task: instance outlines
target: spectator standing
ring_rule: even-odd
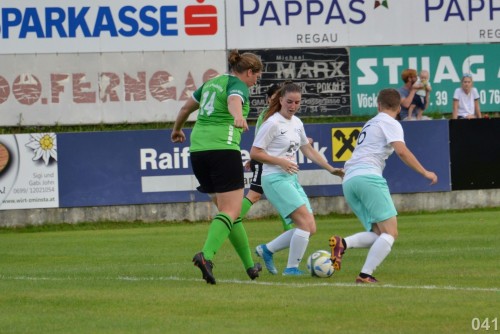
[[[432,89],[430,82],[430,76],[429,71],[425,70],[421,70],[418,79],[416,83],[419,85],[422,85],[422,88],[416,91],[413,101],[408,111],[408,120],[414,120],[413,113],[416,110],[416,120],[422,120],[424,111],[428,108],[429,104],[430,96],[430,92]]]
[[[400,100],[401,111],[397,117],[397,119],[402,120],[408,120],[409,113],[409,109],[412,103],[416,93],[418,89],[422,89],[423,85],[417,82],[417,71],[414,69],[404,69],[401,75],[404,85],[398,89],[400,96],[401,102]]]

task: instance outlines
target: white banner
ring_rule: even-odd
[[[226,1],[228,15],[227,26],[228,48],[290,48],[389,45],[469,43],[489,43],[500,42],[500,0],[342,0],[289,0],[279,1],[257,0],[240,0],[238,1]]]
[[[174,121],[180,108],[195,89],[208,79],[226,71],[227,63],[225,51],[186,52],[106,53],[20,55],[0,55],[0,123],[4,126],[31,125],[122,123],[138,123]]]
[[[0,210],[9,209],[48,208],[59,207],[57,152],[57,146],[56,133],[37,133],[33,134],[0,135]]]
[[[225,50],[225,41],[224,0],[197,1],[171,0],[132,1],[116,0],[111,1],[99,0],[86,1],[72,0],[61,1],[57,0],[31,1],[27,0],[2,0],[0,4],[0,54],[39,53],[107,52],[124,51],[172,51],[195,50]]]

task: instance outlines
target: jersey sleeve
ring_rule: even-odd
[[[204,85],[200,86],[192,95],[192,98],[198,103],[200,103],[201,99],[201,95]]]
[[[231,76],[229,82],[228,81],[227,94],[228,98],[235,95],[239,96],[241,99],[243,104],[247,103],[249,100],[249,93],[248,88],[242,81],[235,77]]]
[[[395,122],[390,122],[384,123],[383,131],[387,141],[387,145],[393,142],[405,142],[404,139],[404,133],[403,129],[401,125],[398,121],[393,121]]]
[[[300,140],[300,146],[303,146],[308,144],[309,143],[305,130],[304,126],[302,121],[297,117],[298,123],[299,121],[300,129],[300,134],[299,132]]]
[[[474,86],[472,89],[472,95],[474,100],[476,100],[480,98],[478,91]]]
[[[274,122],[267,120],[260,126],[259,130],[256,135],[252,146],[254,146],[262,149],[266,149],[273,139],[277,130],[278,126]]]

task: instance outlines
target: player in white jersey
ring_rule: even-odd
[[[435,173],[425,169],[405,144],[403,128],[396,118],[400,111],[400,95],[396,89],[385,89],[380,91],[377,99],[378,107],[378,115],[374,117],[365,124],[357,140],[357,145],[350,160],[344,165],[345,175],[342,185],[345,198],[349,206],[362,223],[366,231],[355,234],[345,238],[335,235],[330,238],[331,256],[336,270],[340,270],[342,257],[346,248],[370,248],[366,260],[355,283],[374,283],[378,282],[372,275],[375,270],[383,261],[390,252],[393,244],[398,235],[397,224],[397,213],[385,179],[382,175],[385,165],[385,161],[394,151],[405,164],[435,184],[438,179]]]
[[[298,268],[307,247],[310,235],[316,232],[315,221],[308,198],[298,180],[297,175],[299,168],[296,159],[298,149],[309,159],[332,174],[343,177],[343,169],[332,167],[323,156],[312,147],[306,135],[302,121],[294,115],[300,109],[301,95],[301,86],[291,83],[283,86],[277,95],[271,102],[265,121],[259,129],[250,152],[251,158],[263,163],[262,186],[267,198],[288,224],[295,223],[295,228],[286,231],[269,243],[257,246],[256,251],[257,255],[263,258],[269,272],[273,274],[277,273],[273,260],[273,253],[290,247],[287,266],[282,275],[300,275],[305,274]]]

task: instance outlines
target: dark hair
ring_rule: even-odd
[[[262,72],[263,68],[263,65],[259,57],[255,54],[247,52],[242,54],[239,53],[238,50],[233,50],[229,52],[228,60],[231,70],[237,73],[242,73],[250,69],[255,73]]]
[[[280,88],[281,87],[277,84],[272,84],[268,89],[266,93],[266,94],[268,98],[272,98],[272,97]]]
[[[286,81],[283,85],[278,91],[275,96],[271,101],[270,103],[269,110],[266,115],[264,119],[264,121],[268,119],[271,116],[280,110],[281,108],[280,98],[284,96],[288,93],[302,93],[302,90],[300,86],[296,84],[289,81]]]
[[[384,109],[388,109],[394,111],[398,111],[400,107],[401,103],[401,96],[399,92],[395,89],[391,88],[387,88],[389,89],[384,89],[379,92],[377,99],[377,103],[379,103],[381,108]]]

